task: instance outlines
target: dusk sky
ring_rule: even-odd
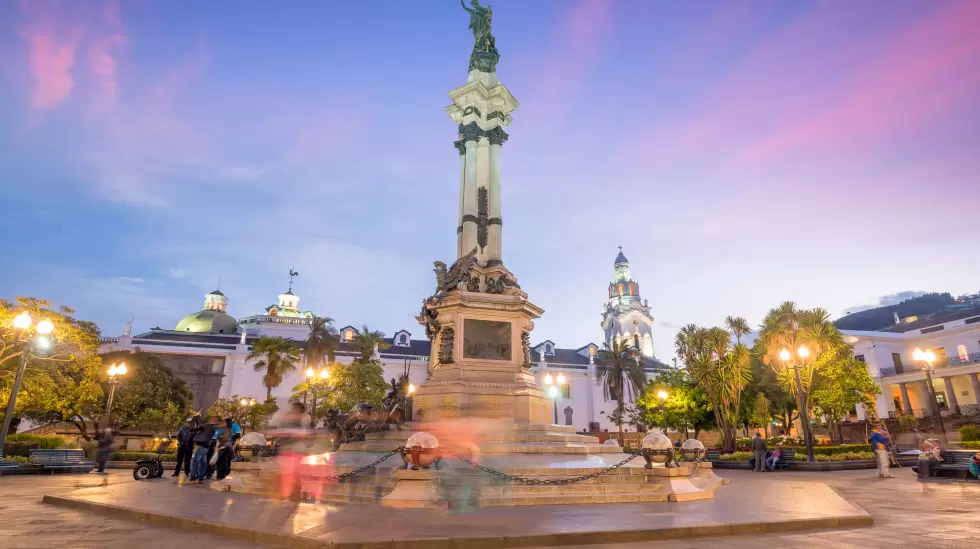
[[[719,325],[727,314],[745,316],[753,325],[782,300],[823,307],[836,316],[904,291],[974,292],[980,289],[980,58],[980,1],[762,1],[494,0],[494,32],[501,57],[497,73],[519,102],[502,156],[504,259],[534,303],[546,309],[531,339],[576,348],[602,338],[599,320],[619,244],[656,317],[655,354],[669,362],[676,327],[688,323]],[[465,83],[472,38],[458,0],[256,1],[27,1],[0,3],[0,253],[0,296],[30,295],[73,306],[80,318],[96,321],[106,335],[118,335],[132,316],[136,332],[173,325],[203,305],[203,295],[220,284],[234,317],[258,314],[286,289],[290,266],[301,273],[294,286],[302,309],[391,333],[402,328],[424,337],[413,317],[434,289],[433,260],[455,260],[459,173],[455,126],[445,113],[449,91]]]

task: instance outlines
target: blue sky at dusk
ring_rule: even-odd
[[[758,324],[766,310],[787,299],[839,313],[905,291],[971,292],[980,289],[980,235],[975,226],[980,197],[980,1],[761,1],[496,0],[493,4],[499,76],[519,101],[502,159],[504,259],[530,297],[546,311],[533,336],[572,348],[602,339],[599,320],[618,245],[622,245],[656,319],[656,355],[669,360],[675,327],[691,322],[713,326],[734,313]],[[133,316],[136,330],[171,326],[199,308],[220,277],[232,316],[256,315],[286,288],[290,266],[301,272],[294,288],[304,308],[348,324],[423,334],[413,317],[433,287],[432,262],[454,260],[459,181],[456,128],[444,111],[450,90],[464,84],[472,39],[466,14],[455,0],[396,1],[47,1],[0,1],[0,253],[0,296],[35,295],[72,306],[113,335]]]

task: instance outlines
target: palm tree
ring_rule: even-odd
[[[335,352],[339,345],[339,336],[336,329],[332,326],[333,319],[326,317],[313,317],[310,324],[310,332],[307,337],[303,354],[307,364],[315,366],[327,364],[335,361]]]
[[[263,378],[263,384],[267,390],[267,401],[271,399],[271,391],[282,383],[285,374],[296,371],[297,363],[300,359],[300,351],[296,343],[291,340],[276,337],[262,336],[253,346],[251,351],[247,358],[251,360],[260,359],[254,365],[256,371],[265,371]]]
[[[832,323],[828,312],[822,308],[806,309],[798,309],[793,302],[787,301],[768,312],[761,325],[756,349],[756,353],[761,356],[763,363],[773,368],[781,385],[796,399],[798,408],[810,410],[810,397],[815,375],[816,365],[821,354],[838,348],[844,344],[842,335]],[[781,350],[786,349],[795,355],[802,345],[808,348],[811,359],[802,363],[796,363],[800,379],[800,388],[796,383],[794,370],[778,358]],[[800,418],[802,423],[810,418]]]
[[[356,342],[360,352],[360,360],[363,364],[372,360],[376,350],[380,351],[389,348],[391,345],[385,342],[385,334],[380,331],[372,331],[365,325],[356,337]]]
[[[741,337],[751,332],[751,329],[746,319],[742,317],[727,316],[725,320],[725,327],[736,339],[736,343],[741,343]]]
[[[630,339],[614,343],[613,348],[606,344],[604,349],[600,351],[596,366],[597,382],[603,386],[605,400],[616,399],[619,434],[619,441],[623,441],[623,425],[625,410],[625,401],[627,389],[634,395],[638,394],[646,383],[646,377],[636,350],[632,345]]]
[[[693,380],[704,389],[715,414],[716,422],[723,435],[725,451],[733,451],[735,444],[735,429],[739,422],[741,407],[741,396],[751,379],[751,353],[745,345],[738,343],[731,345],[730,336],[727,331],[721,328],[704,328],[691,324],[681,328],[675,339],[675,346]]]

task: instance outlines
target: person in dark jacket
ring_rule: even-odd
[[[177,440],[178,444],[176,460],[176,464],[172,477],[178,477],[182,468],[183,468],[185,475],[189,477],[190,473],[191,459],[194,447],[193,443],[194,433],[193,429],[194,425],[193,418],[188,418],[177,434]]]
[[[205,478],[208,466],[208,452],[215,434],[215,429],[218,421],[217,417],[210,417],[207,423],[193,428],[194,434],[193,440],[194,450],[192,457],[190,477],[190,481],[196,483],[203,483]]]
[[[767,457],[767,444],[765,439],[761,437],[761,435],[758,431],[752,441],[752,448],[754,455],[754,471],[760,472],[764,471]]]
[[[101,474],[105,474],[105,466],[109,458],[111,451],[111,447],[114,441],[114,439],[110,428],[106,428],[98,439],[98,450],[97,454],[98,470],[97,472]]]

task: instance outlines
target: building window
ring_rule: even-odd
[[[900,353],[893,353],[891,354],[896,373],[903,373],[903,366]]]
[[[571,398],[570,393],[570,384],[566,383],[566,384],[561,385],[561,398],[565,399],[569,399]]]
[[[637,349],[641,348],[640,347],[639,336],[638,334],[633,334],[634,347]]]
[[[352,329],[349,329],[345,331],[344,336],[344,340],[348,342],[350,342],[354,340],[354,334]]]
[[[964,344],[958,344],[957,349],[958,355],[961,361],[965,361],[969,360],[969,354]]]
[[[544,350],[546,355],[552,355],[554,354],[554,350],[551,344],[546,344]]]
[[[865,362],[865,358],[864,355],[855,355],[854,359],[861,362]]]

